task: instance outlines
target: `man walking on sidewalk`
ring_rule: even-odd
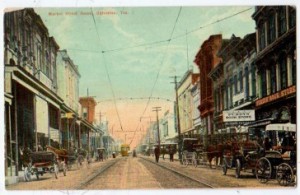
[[[160,154],[159,147],[157,147],[159,146],[155,147],[154,151],[155,155],[156,162],[158,163]]]

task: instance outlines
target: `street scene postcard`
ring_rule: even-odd
[[[276,190],[286,194],[297,190],[297,170],[296,85],[297,81],[296,34],[296,5],[179,6],[125,6],[55,7],[5,7],[2,18],[3,48],[3,115],[1,119],[3,126],[3,185],[5,193],[17,193],[21,191],[38,191],[91,190],[170,190],[175,193],[180,189],[197,190],[226,189]]]

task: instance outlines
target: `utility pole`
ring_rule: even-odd
[[[176,100],[176,112],[177,122],[178,138],[178,147],[179,159],[182,164],[182,150],[181,152],[182,148],[181,132],[180,121],[179,109],[178,98],[178,93],[177,86],[178,88],[177,76],[174,76],[170,78],[174,78],[174,82],[170,82],[175,84]]]
[[[157,124],[158,138],[158,146],[160,152],[160,135],[159,126],[158,111],[161,111],[161,107],[153,107],[153,110],[151,110],[156,112]]]

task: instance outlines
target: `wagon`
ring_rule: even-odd
[[[257,162],[256,167],[256,177],[260,183],[265,183],[272,179],[276,179],[281,186],[287,186],[295,183],[296,173],[296,145],[295,141],[292,136],[295,136],[296,130],[296,124],[286,123],[288,124],[271,124],[266,126],[266,136],[270,137],[273,144],[272,151],[266,151],[264,156],[260,158]]]
[[[239,179],[241,175],[241,171],[250,172],[254,173],[255,175],[256,164],[258,159],[263,156],[263,153],[260,147],[256,142],[251,141],[247,140],[249,141],[245,141],[233,142],[231,144],[231,149],[229,150],[224,150],[222,168],[223,174],[226,175],[227,173],[227,169],[232,168],[230,169],[235,169],[235,177]]]
[[[46,151],[41,151],[37,152],[30,152],[28,155],[28,161],[24,171],[24,177],[25,181],[31,181],[31,177],[32,175],[36,175],[37,179],[39,179],[39,177],[46,173],[50,173],[54,174],[54,175],[57,180],[58,176],[58,166],[57,159],[55,153]]]
[[[186,166],[191,165],[196,165],[194,164],[197,163],[196,157],[197,159],[197,154],[195,150],[194,145],[196,145],[198,143],[198,139],[196,138],[183,138],[182,143],[182,147],[181,152],[182,150],[182,156],[181,163]]]

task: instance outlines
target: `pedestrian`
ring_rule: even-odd
[[[155,157],[157,164],[159,161],[159,159],[160,153],[158,145],[157,147],[155,147],[154,151]]]
[[[173,156],[174,158],[174,152],[172,147],[170,145],[169,152],[170,158],[170,162],[173,162],[174,160]]]

